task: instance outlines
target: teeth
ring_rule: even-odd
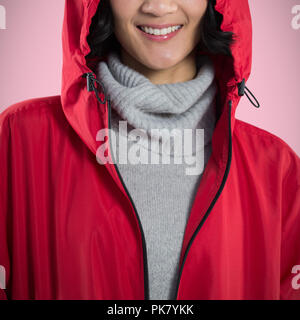
[[[173,32],[181,28],[181,26],[179,25],[177,26],[176,26],[160,29],[155,29],[141,26],[141,29],[145,32],[149,34],[160,35],[165,35]]]

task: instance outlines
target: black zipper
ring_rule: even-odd
[[[102,105],[107,101],[109,111],[108,114],[109,138],[110,150],[112,150],[110,133],[111,127],[111,109],[110,100],[106,93],[105,87],[102,81],[96,79],[96,75],[92,72],[87,72],[82,75],[82,77],[87,79],[87,84],[86,84],[88,92],[94,91],[97,99]],[[111,158],[112,156],[114,166],[121,182],[127,194],[134,209],[134,211],[138,221],[142,237],[143,256],[144,278],[144,296],[145,300],[149,300],[149,281],[148,270],[147,255],[145,238],[144,233],[141,222],[134,203],[130,194],[124,182],[117,166],[114,159],[113,152],[111,152]],[[104,96],[104,100],[101,100],[98,91],[97,87],[95,86],[95,82],[101,86]]]
[[[228,105],[229,103],[229,148],[228,159],[223,179],[219,189],[215,197],[209,207],[203,218],[195,231],[190,240],[186,250],[184,256],[177,281],[176,290],[174,298],[170,300],[176,300],[178,293],[179,285],[185,261],[188,253],[193,241],[203,225],[217,200],[219,197],[223,189],[229,173],[231,163],[232,153],[232,146],[231,123],[231,118],[232,100],[229,100]],[[139,225],[142,236],[143,255],[144,277],[144,292],[145,300],[149,300],[149,288],[148,267],[146,245],[144,233],[140,219],[133,201],[131,196],[124,182],[117,166],[113,158],[113,162],[121,182],[131,202],[135,212]],[[110,100],[107,98],[109,111],[108,114],[108,119],[109,129],[111,129],[111,111]],[[110,141],[110,147],[112,151],[112,149]],[[112,159],[113,157],[113,153],[111,153]]]
[[[189,242],[184,255],[182,263],[177,280],[177,282],[175,294],[172,300],[176,300],[178,293],[179,286],[182,273],[184,265],[185,262],[190,248],[196,236],[206,220],[212,210],[212,209],[220,195],[223,189],[229,173],[231,163],[232,153],[232,145],[231,124],[231,118],[232,100],[229,100],[228,104],[229,106],[229,117],[228,121],[229,129],[229,150],[227,163],[225,171],[222,182],[214,198],[205,214],[194,233],[193,234]]]
[[[146,245],[146,243],[144,233],[140,219],[137,210],[130,194],[124,182],[117,166],[115,163],[115,158],[114,160],[113,152],[111,152],[112,160],[113,158],[113,163],[118,174],[120,180],[130,200],[135,212],[139,225],[142,237],[143,256],[144,276],[144,294],[145,300],[149,300],[149,286],[148,267]],[[108,113],[108,120],[109,128],[110,130],[111,129],[111,110],[110,101],[108,97],[107,99],[109,112]],[[112,150],[110,133],[109,129],[109,135],[110,150]]]
[[[231,125],[231,121],[232,99],[228,101],[229,108],[228,122],[229,128],[229,150],[227,163],[225,171],[221,185],[208,209],[191,238],[188,245],[184,255],[183,261],[178,275],[176,289],[174,298],[170,300],[176,300],[178,293],[179,286],[184,264],[186,260],[188,253],[193,241],[207,218],[213,207],[220,195],[223,189],[229,173],[231,163],[232,153],[232,144]],[[149,300],[149,284],[148,267],[146,245],[144,233],[141,222],[134,203],[130,194],[124,182],[117,166],[114,159],[113,152],[111,152],[111,156],[113,161],[114,166],[121,182],[129,198],[134,209],[134,211],[138,221],[142,237],[143,256],[144,278],[144,294],[145,300]],[[87,78],[87,87],[88,91],[94,91],[96,95],[99,102],[103,104],[107,101],[109,110],[108,115],[109,134],[109,138],[110,150],[112,150],[110,133],[111,127],[111,110],[110,101],[106,94],[104,85],[101,81],[97,80],[95,75],[92,73],[84,73],[83,77]],[[101,85],[104,93],[104,100],[100,99],[97,88],[95,87],[94,82],[96,82]]]

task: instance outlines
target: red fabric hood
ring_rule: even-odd
[[[92,19],[95,14],[101,0],[66,0],[62,38],[63,44],[63,61],[62,84],[61,99],[63,110],[69,122],[93,153],[97,152],[98,144],[95,138],[97,131],[107,126],[106,119],[107,106],[100,106],[93,91],[88,93],[86,86],[86,80],[81,76],[85,73],[91,72],[96,73],[89,66],[92,64],[84,58],[89,54],[90,50],[87,40]],[[216,73],[216,77],[220,90],[222,115],[214,133],[213,142],[213,152],[217,162],[223,152],[215,142],[216,140],[221,141],[226,129],[225,119],[227,119],[224,112],[229,100],[232,100],[231,125],[232,131],[234,127],[234,114],[239,101],[238,88],[237,84],[243,80],[247,81],[250,74],[252,53],[252,29],[250,12],[247,0],[217,0],[215,9],[223,15],[223,21],[221,27],[222,31],[230,31],[234,33],[236,37],[236,43],[232,46],[233,62],[230,57],[211,55],[214,62]],[[224,142],[224,147],[229,143]]]

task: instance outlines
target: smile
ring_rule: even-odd
[[[183,25],[178,25],[176,26],[165,28],[160,29],[148,27],[140,26],[139,27],[141,30],[149,34],[160,35],[164,35],[169,34],[181,28],[182,26]]]
[[[175,25],[162,28],[153,27],[149,26],[143,26],[141,25],[136,27],[141,31],[141,33],[149,39],[152,40],[158,41],[162,41],[167,40],[173,37],[182,29],[183,25]]]

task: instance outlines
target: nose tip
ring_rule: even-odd
[[[149,1],[144,1],[144,2],[141,8],[143,13],[151,14],[157,16],[163,16],[163,15],[176,12],[178,6],[177,5],[174,0],[147,0]]]

